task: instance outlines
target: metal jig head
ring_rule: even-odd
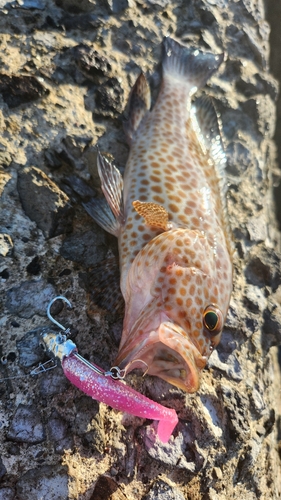
[[[67,329],[57,321],[53,318],[50,312],[51,307],[55,301],[60,299],[67,303],[70,308],[72,308],[70,301],[63,296],[58,296],[53,299],[49,302],[47,309],[47,314],[48,318],[62,330],[64,331],[64,335],[60,334],[55,334],[51,333],[43,335],[43,339],[48,349],[57,357],[62,361],[64,357],[66,357],[71,354],[81,361],[82,363],[93,371],[97,373],[106,377],[110,377],[116,380],[120,380],[124,379],[126,374],[125,370],[121,370],[120,368],[116,366],[112,367],[109,371],[103,371],[98,367],[92,364],[80,355],[77,351],[77,347],[71,340],[66,337],[70,332],[69,328]]]

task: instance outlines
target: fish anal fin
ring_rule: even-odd
[[[124,124],[124,128],[127,138],[130,143],[133,138],[134,134],[138,128],[143,118],[151,106],[151,95],[149,86],[145,77],[142,72],[137,79],[133,88],[132,89],[129,100],[129,115],[128,119]]]
[[[143,217],[147,225],[152,227],[162,229],[164,232],[172,228],[172,224],[168,220],[169,216],[168,213],[164,207],[156,203],[150,202],[142,202],[137,200],[132,203],[137,213]]]
[[[190,115],[193,129],[204,154],[209,157],[208,166],[209,172],[206,173],[210,183],[210,173],[213,169],[213,179],[215,176],[215,182],[213,182],[213,195],[218,197],[220,206],[218,210],[221,214],[221,217],[225,230],[227,242],[230,254],[232,255],[234,246],[228,220],[226,196],[226,192],[227,188],[225,171],[226,163],[226,157],[223,144],[220,118],[216,111],[213,101],[209,96],[201,96],[195,100],[192,106]]]
[[[123,205],[123,179],[121,174],[117,168],[106,158],[98,152],[97,164],[98,168],[98,172],[100,177],[101,183],[101,187],[110,208],[115,216],[121,224],[124,220]]]
[[[216,166],[219,170],[218,174],[221,175],[221,168],[224,168],[226,162],[226,158],[222,141],[220,121],[211,98],[207,96],[202,96],[197,99],[194,102],[191,109],[191,116],[193,127],[204,151],[209,153]]]

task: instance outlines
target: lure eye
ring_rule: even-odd
[[[223,326],[223,317],[221,311],[216,307],[212,305],[209,305],[205,310],[203,314],[203,322],[204,326],[208,332],[212,335],[217,335],[222,330]]]

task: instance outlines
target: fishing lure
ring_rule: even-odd
[[[126,373],[117,367],[113,367],[107,372],[96,365],[90,363],[78,353],[76,345],[67,337],[69,330],[59,323],[51,316],[50,309],[52,305],[56,300],[61,299],[71,307],[70,301],[62,296],[57,296],[49,304],[47,310],[47,317],[66,333],[45,333],[42,337],[47,349],[57,358],[61,361],[62,368],[66,377],[79,389],[93,398],[110,406],[115,409],[129,413],[142,418],[151,419],[159,421],[157,431],[159,439],[163,442],[167,442],[178,422],[178,418],[174,409],[167,408],[157,403],[142,395],[118,379],[123,379]]]

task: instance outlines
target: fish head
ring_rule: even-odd
[[[205,238],[194,231],[176,229],[155,237],[137,256],[131,268],[127,283],[126,310],[123,333],[117,363],[128,372],[139,367],[148,374],[155,375],[188,392],[193,392],[199,389],[199,376],[201,369],[205,366],[212,351],[219,342],[228,306],[231,289],[231,264],[222,262],[221,267],[228,270],[228,282],[221,285],[214,255]],[[221,249],[216,249],[217,256]]]

